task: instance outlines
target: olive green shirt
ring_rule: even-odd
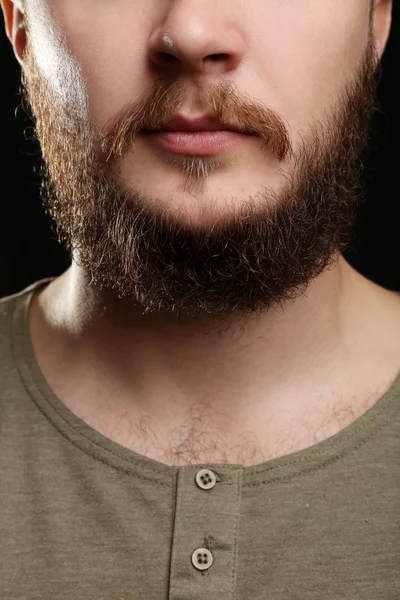
[[[173,467],[141,455],[103,436],[70,411],[50,389],[36,360],[27,325],[27,309],[35,289],[50,281],[50,277],[0,301],[0,600],[400,600],[400,375],[376,404],[354,422],[331,437],[310,447],[254,466],[207,464]]]

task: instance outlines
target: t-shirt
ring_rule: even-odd
[[[167,465],[132,451],[97,432],[66,407],[48,385],[35,357],[27,323],[27,310],[34,291],[54,279],[48,277],[0,301],[0,600],[400,600],[400,374],[376,404],[350,425],[316,445],[245,468],[239,464],[199,464],[179,467]]]

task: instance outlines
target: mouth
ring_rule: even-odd
[[[250,137],[258,135],[254,132],[248,131],[238,126],[218,123],[218,122],[207,116],[194,119],[189,119],[181,115],[177,115],[162,128],[154,130],[143,130],[142,133],[152,142],[156,144],[165,150],[181,154],[198,155],[214,155],[225,150],[236,148],[243,143]]]
[[[195,155],[215,155],[225,150],[237,148],[254,134],[248,134],[227,130],[203,130],[201,131],[145,131],[143,132],[148,140],[165,150],[180,154]]]

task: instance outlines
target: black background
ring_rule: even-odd
[[[60,274],[70,265],[68,254],[57,240],[54,224],[45,213],[39,193],[41,181],[38,172],[40,164],[40,152],[37,145],[31,141],[32,125],[27,116],[19,106],[20,69],[2,27],[0,35],[1,81],[1,109],[0,114],[2,135],[0,237],[0,298],[18,292],[39,279]],[[393,26],[387,49],[382,62],[382,74],[378,90],[379,111],[373,116],[369,149],[365,156],[364,184],[366,202],[360,207],[351,245],[344,256],[362,274],[381,285],[392,290],[400,290],[400,272],[399,268],[400,248],[397,218],[400,186],[397,178],[400,169],[399,156],[397,145],[400,134],[400,13],[399,0],[395,0]]]

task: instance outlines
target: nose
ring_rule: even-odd
[[[238,67],[243,58],[245,44],[239,27],[240,17],[235,18],[233,9],[230,5],[231,0],[173,0],[167,13],[162,22],[153,32],[149,41],[149,57],[151,61],[157,68],[174,75],[185,74],[197,74],[219,75],[230,72]]]

